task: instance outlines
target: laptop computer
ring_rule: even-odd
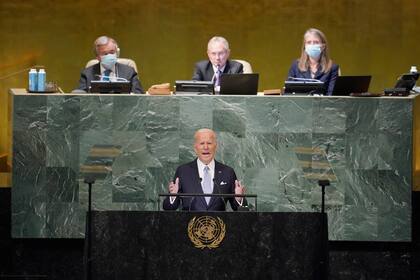
[[[246,74],[225,74],[221,75],[220,80],[220,95],[257,95],[259,74],[257,73],[250,73]]]
[[[419,77],[419,73],[406,73],[408,74],[404,74],[399,77],[395,86],[395,88],[405,88],[408,92],[413,89],[413,88],[416,84],[416,80],[417,81]]]
[[[384,89],[384,94],[388,96],[408,96],[415,86],[417,81],[419,77],[419,73],[408,73],[401,75],[398,79],[396,84],[394,88],[388,88]]]
[[[90,89],[89,92],[92,93],[112,94],[115,93],[130,93],[131,91],[131,82],[127,81],[91,81]]]
[[[370,74],[365,76],[338,76],[336,80],[334,88],[332,94],[334,96],[347,96],[351,94],[352,93],[361,93],[368,92],[369,87],[371,79],[371,78]]]

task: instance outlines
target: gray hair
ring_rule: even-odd
[[[214,43],[221,43],[223,44],[225,49],[228,51],[230,50],[229,48],[229,44],[227,40],[223,37],[219,36],[215,36],[211,38],[208,43],[208,50],[210,46],[210,45]]]
[[[95,55],[98,55],[98,49],[100,46],[107,45],[111,40],[112,44],[113,42],[117,51],[118,49],[118,45],[116,41],[112,38],[107,36],[101,36],[97,38],[94,43],[94,51]]]

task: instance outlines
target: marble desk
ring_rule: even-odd
[[[19,238],[80,238],[84,236],[87,189],[81,169],[95,170],[95,161],[103,162],[102,175],[93,186],[93,208],[97,210],[158,211],[158,193],[165,192],[177,165],[193,160],[195,156],[192,148],[194,132],[199,128],[208,127],[217,131],[219,145],[216,159],[233,167],[247,188],[247,193],[258,194],[258,210],[268,212],[315,212],[321,209],[321,192],[317,182],[320,174],[331,180],[331,186],[327,187],[326,198],[330,240],[389,241],[411,241],[411,205],[412,177],[414,97],[351,97],[229,96],[170,96],[70,94],[26,94],[23,90],[13,89],[13,174],[12,197],[12,236]]]

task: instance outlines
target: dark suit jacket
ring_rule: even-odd
[[[192,80],[203,81],[211,81],[214,75],[214,71],[211,63],[209,60],[205,60],[199,62],[195,64],[194,72],[193,75]],[[243,66],[241,63],[234,61],[229,60],[226,62],[226,66],[224,69],[223,73],[226,74],[239,74],[243,73]]]
[[[136,71],[131,67],[120,63],[116,63],[115,66],[118,77],[124,78],[131,82],[132,87],[130,92],[137,93],[145,93],[138,78]],[[91,66],[85,69],[81,72],[81,76],[79,81],[79,85],[78,89],[88,92],[90,87],[91,80],[100,80],[99,76],[101,75],[100,68],[100,63],[96,64]]]
[[[338,74],[339,70],[339,66],[335,64],[333,64],[331,70],[325,73],[322,73],[320,68],[315,75],[314,79],[317,79],[324,82],[326,89],[326,93],[327,95],[331,95],[333,91],[336,79],[337,79]],[[299,70],[298,65],[298,60],[297,60],[295,61],[294,61],[290,69],[288,75],[288,79],[289,77],[298,78],[303,78],[312,79],[310,70],[303,72]]]
[[[183,210],[200,211],[224,211],[226,208],[226,202],[229,201],[233,210],[237,210],[239,205],[234,197],[223,199],[216,197],[212,197],[208,206],[205,200],[205,197],[196,197],[176,198],[173,204],[171,204],[168,196],[163,203],[163,208],[166,210],[177,210],[181,204]],[[203,194],[202,188],[197,165],[197,159],[191,162],[178,167],[175,174],[174,179],[179,178],[179,193],[196,193]],[[215,169],[213,193],[234,194],[235,188],[235,181],[237,178],[234,170],[230,167],[215,161]],[[247,202],[244,200],[243,205]]]

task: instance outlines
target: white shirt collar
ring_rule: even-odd
[[[204,171],[204,167],[207,166],[197,158],[197,165],[200,179],[201,178],[203,178]],[[210,169],[210,173],[212,178],[214,178],[215,165],[215,161],[214,159],[207,165]]]

